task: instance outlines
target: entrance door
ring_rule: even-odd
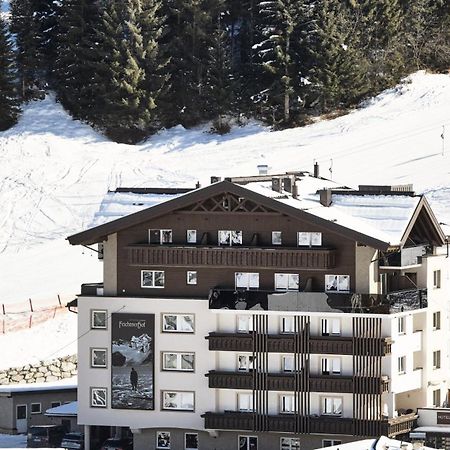
[[[16,428],[18,433],[26,433],[27,431],[27,405],[17,405],[16,408]]]

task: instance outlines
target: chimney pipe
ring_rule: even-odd
[[[196,189],[199,189],[201,186],[200,182],[198,180],[196,184]]]
[[[296,182],[294,178],[294,182],[292,186],[292,197],[295,199],[299,198],[298,197],[298,184],[297,186]]]
[[[211,184],[213,184],[221,181],[221,177],[215,176],[211,176],[210,179]]]
[[[320,203],[322,206],[329,207],[332,203],[332,193],[331,189],[323,189],[319,191],[320,199]]]
[[[314,164],[314,176],[315,178],[319,178],[319,165],[316,161]]]

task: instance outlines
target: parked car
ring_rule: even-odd
[[[129,438],[108,438],[103,444],[101,448],[101,450],[133,450],[133,440]]]
[[[62,440],[61,445],[62,448],[70,450],[84,450],[84,434],[80,432],[71,432],[65,434]]]
[[[61,425],[37,425],[33,426],[28,429],[27,440],[27,448],[37,448],[41,447],[50,448],[48,447],[56,448],[61,446],[61,442],[66,431],[65,427]]]

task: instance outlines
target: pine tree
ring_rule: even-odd
[[[164,20],[161,15],[160,0],[110,0],[105,6],[98,38],[98,61],[95,67],[95,78],[92,85],[98,88],[95,94],[95,106],[92,121],[101,128],[114,140],[133,143],[143,138],[157,127],[158,119],[155,109],[158,97],[166,77],[161,73],[161,69],[166,66],[167,60],[162,59],[158,47],[158,40],[164,28]]]
[[[14,58],[11,42],[4,19],[0,16],[0,131],[3,131],[9,128],[17,122],[19,111],[19,104],[17,96],[17,91],[15,82],[16,74],[15,75]]]
[[[231,113],[235,97],[235,83],[232,69],[231,54],[231,47],[230,43],[229,32],[222,27],[223,19],[220,15],[217,20],[216,31],[215,29],[209,49],[209,58],[206,76],[206,106],[213,119],[215,120],[215,127],[218,132],[225,132],[229,131],[229,125],[224,120],[224,116]]]
[[[263,40],[255,43],[254,48],[258,57],[262,72],[260,76],[262,91],[254,97],[259,101],[263,118],[275,124],[280,123],[289,123],[291,119],[291,113],[295,108],[293,100],[300,97],[303,59],[302,50],[303,32],[307,17],[304,0],[272,0],[259,2],[259,21],[258,25]]]
[[[347,106],[360,99],[367,90],[365,75],[367,68],[367,64],[364,60],[363,56],[356,47],[356,43],[353,37],[352,21],[348,11],[339,0],[318,0],[311,9],[312,16],[309,25],[308,41],[305,43],[309,53],[309,68],[307,74],[308,81],[307,94],[309,106],[316,106],[317,112],[325,112],[338,107]]]
[[[45,88],[49,79],[50,67],[55,57],[55,49],[56,18],[58,3],[54,0],[11,0],[11,30],[15,37],[19,77],[22,85],[22,98],[27,99],[33,97],[35,88]]]
[[[100,57],[96,52],[96,31],[100,23],[100,9],[96,0],[65,0],[58,16],[57,56],[54,65],[53,76],[55,80],[55,88],[59,99],[63,105],[67,109],[77,118],[88,120],[91,116],[97,87],[92,85],[95,74],[95,64]]]

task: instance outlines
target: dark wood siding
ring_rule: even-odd
[[[245,213],[185,212],[171,213],[148,222],[125,230],[118,233],[118,295],[168,297],[207,297],[209,290],[214,287],[234,288],[234,275],[236,271],[256,271],[255,269],[247,270],[240,264],[233,264],[231,260],[229,267],[220,266],[215,270],[215,264],[198,267],[151,266],[130,264],[130,246],[148,244],[148,229],[173,229],[173,245],[189,246],[186,242],[186,229],[196,229],[198,241],[207,232],[209,245],[217,245],[217,230],[243,230],[243,247],[249,247],[254,242],[254,235],[257,234],[257,247],[271,247],[272,231],[281,231],[283,242],[281,247],[296,247],[297,231],[315,231],[322,232],[322,247],[334,250],[333,269],[317,269],[309,270],[289,267],[289,259],[282,259],[278,267],[260,270],[260,289],[274,289],[274,273],[284,272],[299,273],[301,288],[305,286],[307,279],[311,278],[313,290],[324,291],[324,274],[347,274],[351,276],[351,288],[354,289],[355,277],[355,242],[324,228],[276,213]],[[141,270],[148,268],[165,270],[165,287],[161,289],[148,289],[140,287]],[[198,270],[198,285],[186,285],[186,270]]]

